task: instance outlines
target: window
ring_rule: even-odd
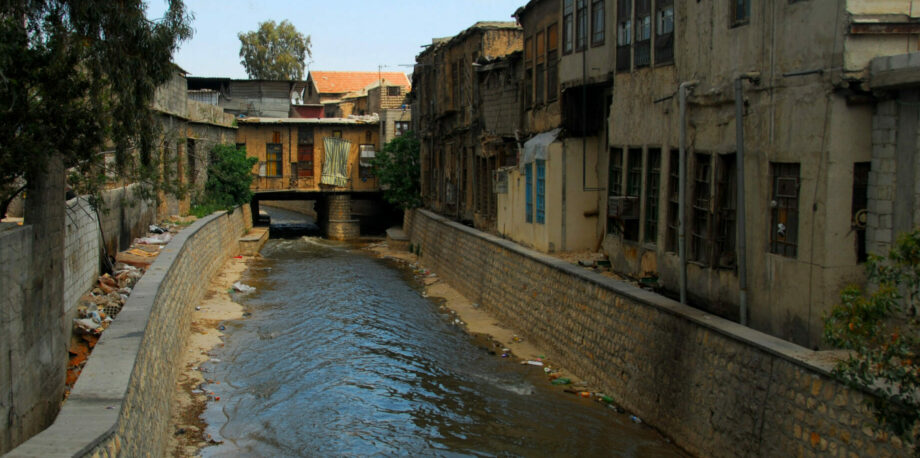
[[[772,186],[772,199],[770,203],[771,211],[770,252],[793,258],[797,256],[798,210],[800,163],[770,163]]]
[[[655,64],[668,64],[673,63],[674,57],[674,11],[673,0],[658,0],[656,6],[656,26],[655,49]]]
[[[266,171],[265,175],[271,177],[282,177],[282,145],[279,143],[268,143],[266,146]]]
[[[367,130],[365,133],[365,141],[369,143],[372,141],[373,135],[371,130]]]
[[[191,139],[187,139],[186,151],[187,161],[187,168],[189,183],[194,184],[196,179],[197,173],[196,167],[197,165],[196,149],[195,140]]]
[[[731,20],[731,27],[747,24],[750,19],[750,0],[730,0],[732,6],[731,11],[732,15]]]
[[[573,50],[573,28],[574,22],[573,18],[574,12],[574,0],[564,0],[563,19],[563,50],[564,54],[570,54]]]
[[[375,158],[375,147],[371,144],[361,144],[359,147],[359,178],[366,180],[373,177],[373,169],[371,161]]]
[[[333,130],[332,136],[335,138],[342,138],[342,131],[340,130]]]
[[[693,192],[691,211],[691,234],[689,259],[708,266],[711,258],[710,229],[711,181],[711,156],[707,154],[697,153],[694,157]]]
[[[616,62],[616,70],[621,72],[630,70],[631,60],[632,24],[631,17],[631,8],[632,0],[618,0],[617,7],[617,39]]]
[[[585,49],[587,40],[587,0],[576,0],[576,30],[575,34],[576,38],[576,50],[580,51]]]
[[[545,224],[545,160],[536,160],[536,224]]]
[[[862,263],[867,261],[866,240],[866,212],[868,201],[868,180],[871,162],[859,162],[854,164],[851,214],[852,222],[851,226],[855,230],[856,238],[856,248],[857,262]]]
[[[314,176],[314,145],[310,144],[298,144],[298,152],[297,173],[298,177],[310,177]]]
[[[546,67],[547,71],[546,80],[546,97],[547,101],[555,101],[558,97],[558,26],[554,23],[547,28],[546,37],[546,47],[547,51],[546,60]]]
[[[397,97],[401,95],[401,90],[402,88],[398,86],[388,86],[387,89],[387,96],[393,97]]]
[[[534,210],[533,199],[533,164],[525,164],[525,221],[528,223],[532,223]]]
[[[619,148],[611,148],[610,153],[609,178],[608,181],[608,195],[612,197],[618,197],[623,195],[623,151]],[[608,222],[607,229],[608,233],[616,233],[618,226],[613,214],[612,216],[608,210]]]
[[[736,153],[718,155],[719,165],[717,187],[717,206],[716,223],[717,231],[714,246],[715,265],[724,268],[734,268],[736,264],[736,247],[737,181]]]
[[[404,135],[409,129],[409,121],[394,121],[394,136],[398,137]]]
[[[525,107],[531,107],[533,103],[533,89],[534,85],[533,62],[534,49],[533,48],[533,39],[529,37],[525,39],[524,46],[524,64],[525,70],[524,93],[524,103]]]
[[[645,227],[644,242],[653,244],[657,242],[658,222],[659,194],[661,159],[661,150],[658,148],[649,148],[647,155],[646,177],[645,184]]]
[[[651,0],[635,0],[635,63],[636,67],[645,67],[650,65],[651,34],[651,10],[650,8]]]
[[[453,90],[451,93],[452,99],[452,107],[455,109],[459,108],[460,101],[459,90],[460,92],[459,71],[460,71],[458,62],[454,62],[451,66],[451,86]]]
[[[535,36],[535,58],[536,62],[535,73],[535,82],[534,86],[535,96],[535,104],[540,105],[545,101],[545,55],[546,47],[545,36],[543,32],[538,32]]]
[[[668,182],[668,213],[666,245],[666,250],[672,252],[678,252],[678,235],[679,213],[679,151],[675,150],[670,150],[668,167],[669,171]]]
[[[595,46],[604,44],[605,38],[605,0],[592,0],[592,8],[591,12],[592,16],[592,36],[591,43]]]
[[[627,171],[626,192],[627,196],[635,198],[635,202],[628,204],[638,208],[641,190],[642,174],[642,148],[629,148],[627,154]],[[639,240],[640,221],[637,214],[634,209],[633,217],[623,219],[623,239],[638,242]]]

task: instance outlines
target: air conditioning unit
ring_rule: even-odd
[[[608,196],[608,217],[621,220],[632,220],[639,219],[639,199],[635,196]]]

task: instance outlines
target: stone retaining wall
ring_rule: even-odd
[[[249,206],[243,206],[231,214],[220,212],[202,219],[182,231],[168,244],[138,283],[117,319],[103,334],[66,403],[55,421],[50,427],[13,450],[9,456],[164,456],[170,416],[170,401],[179,369],[178,362],[185,345],[193,311],[206,289],[201,286],[212,278],[227,258],[239,251],[238,238],[252,226]]]
[[[476,302],[544,349],[553,362],[560,364],[614,398],[618,403],[670,437],[681,447],[696,456],[894,456],[910,454],[897,440],[881,440],[869,427],[874,421],[865,405],[867,394],[847,388],[832,378],[821,354],[678,303],[674,301],[450,221],[423,209],[406,213],[405,230],[421,251],[421,261],[469,300]]]

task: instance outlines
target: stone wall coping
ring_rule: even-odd
[[[667,313],[694,323],[725,336],[757,348],[788,361],[832,378],[833,358],[820,357],[831,352],[818,352],[781,339],[717,316],[680,303],[659,294],[642,289],[625,282],[604,276],[543,253],[525,247],[515,242],[486,233],[451,220],[425,209],[415,209],[427,217],[476,237],[482,238],[503,248],[532,260],[562,271],[612,291],[619,295],[656,308]]]
[[[206,225],[218,218],[228,216],[227,211],[220,211],[198,220],[177,234],[167,245],[162,248],[158,257],[139,280],[117,318],[102,334],[73,389],[54,422],[46,429],[9,452],[8,457],[68,457],[85,455],[115,432],[135,367],[137,356],[142,345],[149,318],[160,293],[160,285],[184,249],[187,241]]]

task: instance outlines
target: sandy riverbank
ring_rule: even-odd
[[[209,444],[209,438],[204,436],[205,424],[201,417],[208,401],[207,391],[202,390],[198,387],[206,382],[204,375],[199,369],[200,365],[211,358],[210,351],[222,345],[223,333],[218,329],[222,322],[243,318],[243,307],[234,302],[228,292],[234,282],[238,281],[248,266],[248,261],[251,257],[241,258],[229,258],[213,280],[193,316],[187,344],[182,356],[180,372],[173,396],[171,410],[172,414],[171,423],[172,427],[167,448],[175,456],[196,456],[201,448]]]
[[[509,326],[465,297],[445,282],[440,280],[434,272],[421,277],[424,287],[423,294],[429,297],[443,300],[442,307],[458,318],[468,333],[476,337],[480,344],[492,346],[496,353],[501,354],[505,349],[510,350],[509,356],[518,362],[539,361],[552,371],[552,378],[568,378],[572,383],[565,388],[571,391],[595,393],[595,392],[580,379],[564,368],[553,363],[553,355],[524,337],[522,331]],[[390,249],[385,242],[369,244],[366,248],[380,257],[396,260],[418,270],[428,271],[415,254],[404,251]]]

